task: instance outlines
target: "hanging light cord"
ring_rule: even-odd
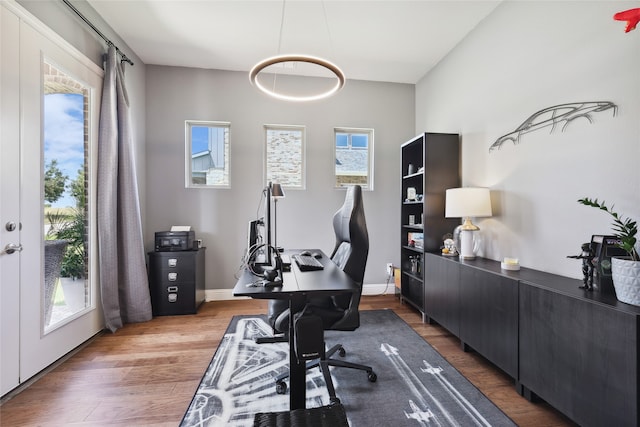
[[[331,34],[328,23],[328,20],[326,8],[324,0],[321,2],[322,6],[325,24],[326,31],[328,36],[329,42],[330,53],[333,54],[335,53],[334,50],[333,42]]]
[[[285,16],[286,0],[283,0],[281,12],[281,20],[279,32],[279,39],[278,44],[277,55],[280,55],[281,51],[282,42],[283,34],[284,22]]]
[[[278,45],[278,54],[274,57],[268,58],[259,62],[250,70],[249,77],[252,84],[264,93],[278,99],[290,101],[312,101],[322,99],[331,96],[337,92],[344,86],[346,78],[344,74],[340,68],[334,64],[324,59],[313,56],[297,54],[281,55],[284,23],[286,4],[286,0],[283,0]],[[314,95],[304,96],[295,96],[277,92],[276,85],[278,70],[273,70],[273,81],[272,88],[270,89],[262,85],[258,78],[259,73],[266,68],[272,65],[282,65],[288,62],[304,62],[322,67],[334,74],[337,80],[336,85],[326,91]],[[330,50],[333,51],[333,45],[329,29],[326,8],[322,0],[323,13],[330,44]]]
[[[279,32],[279,36],[277,52],[278,57],[281,53],[281,50],[283,34],[284,23],[286,3],[286,0],[283,0],[281,11],[281,20]],[[273,76],[272,91],[275,92],[276,90],[277,77],[278,75],[277,70],[274,70]]]

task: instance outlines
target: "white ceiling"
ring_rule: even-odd
[[[258,61],[277,54],[293,53],[320,56],[338,65],[350,79],[394,82],[414,84],[451,50],[485,17],[499,4],[501,0],[409,0],[324,0],[237,0],[87,0],[145,64],[177,66],[239,71],[249,71]],[[282,21],[281,48],[278,48]]]

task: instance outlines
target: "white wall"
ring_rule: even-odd
[[[344,190],[334,189],[333,127],[374,128],[375,174],[374,191],[364,191],[364,203],[371,247],[364,282],[368,284],[384,283],[386,262],[399,262],[399,219],[400,207],[399,158],[400,144],[414,136],[414,85],[369,82],[348,80],[344,89],[334,97],[320,102],[292,103],[273,100],[258,92],[250,83],[248,73],[147,65],[147,77],[147,213],[145,238],[151,251],[155,231],[167,230],[172,225],[191,225],[207,247],[206,262],[206,289],[231,289],[235,283],[235,274],[246,246],[247,223],[256,218],[263,183],[263,164],[264,124],[306,125],[306,190],[289,190],[278,204],[278,245],[288,248],[315,247],[330,253],[334,244],[332,217],[344,200]],[[184,183],[185,144],[184,139],[184,122],[188,120],[230,121],[231,158],[230,171],[231,189],[186,189]]]
[[[462,141],[463,186],[486,186],[491,187],[494,217],[477,221],[481,228],[485,257],[500,260],[505,256],[519,257],[523,266],[577,278],[581,278],[581,263],[565,256],[579,254],[581,243],[589,241],[592,234],[609,234],[610,219],[605,213],[577,204],[576,199],[586,196],[614,203],[619,212],[640,221],[640,119],[640,29],[624,34],[625,23],[612,20],[613,13],[639,6],[637,2],[595,1],[549,2],[505,1],[489,16],[450,54],[416,85],[416,131],[460,132]],[[593,114],[593,125],[584,120],[573,122],[565,131],[545,129],[524,135],[517,147],[507,142],[500,150],[489,153],[488,149],[497,138],[512,131],[533,113],[550,106],[578,101],[612,101],[620,107],[615,118],[610,112]]]

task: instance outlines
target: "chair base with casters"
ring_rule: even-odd
[[[303,426],[326,427],[349,427],[344,407],[338,404],[315,408],[305,409],[299,409],[290,411],[261,413],[255,414],[253,427],[259,427]]]
[[[281,335],[276,335],[269,337],[259,337],[255,339],[256,344],[277,343],[284,343],[288,342],[288,335],[286,334],[279,334]]]
[[[289,304],[287,300],[270,300],[268,311],[267,320],[273,329],[273,336],[267,337],[259,337],[255,339],[256,344],[275,343],[279,343],[288,342],[288,331],[284,330],[277,330],[275,324],[278,318],[283,312],[288,310]]]
[[[306,369],[309,370],[319,366],[327,387],[330,399],[330,404],[339,404],[340,401],[336,394],[329,368],[331,366],[348,368],[365,371],[369,382],[377,382],[377,376],[372,367],[343,360],[331,358],[336,352],[341,357],[345,357],[346,352],[342,344],[337,344],[326,351],[325,358],[321,359],[308,360],[306,364]],[[276,392],[279,394],[285,394],[287,390],[287,385],[284,380],[289,377],[288,373],[284,373],[276,377]]]

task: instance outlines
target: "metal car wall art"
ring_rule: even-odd
[[[625,34],[635,29],[637,25],[640,21],[640,8],[631,9],[616,13],[613,18],[619,21],[626,21],[627,24],[625,28]]]
[[[550,126],[552,133],[561,123],[563,132],[570,123],[577,119],[587,119],[589,123],[593,123],[592,114],[612,110],[614,117],[617,112],[617,105],[609,101],[599,101],[597,102],[579,102],[556,105],[540,110],[532,115],[513,131],[497,139],[489,148],[490,152],[500,148],[505,142],[510,141],[515,145],[520,143],[520,139],[524,135]]]

